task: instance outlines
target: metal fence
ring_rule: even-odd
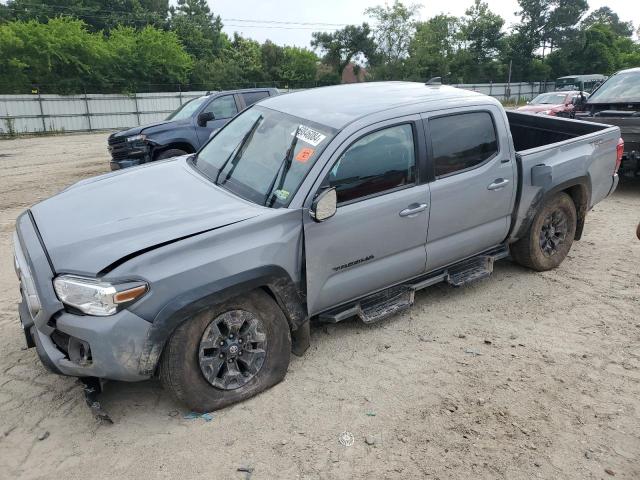
[[[10,136],[26,133],[40,133],[49,132],[56,133],[119,129],[132,127],[162,120],[181,105],[193,98],[206,94],[204,91],[180,92],[115,94],[86,94],[65,96],[49,94],[17,95],[0,95],[0,136]],[[455,86],[480,92],[504,101],[511,100],[523,102],[553,87],[553,83],[536,82],[526,83],[515,83],[461,84]]]

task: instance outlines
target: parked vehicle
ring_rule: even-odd
[[[620,128],[625,144],[620,173],[630,176],[640,176],[640,68],[633,68],[618,72],[612,76],[604,83],[584,102],[579,105],[575,116],[582,120],[615,125]]]
[[[524,106],[518,108],[517,111],[532,113],[572,118],[574,114],[575,104],[582,100],[582,98],[587,98],[588,94],[578,91],[568,91],[566,92],[553,92],[543,93],[537,96]]]
[[[560,77],[556,80],[555,85],[556,91],[579,90],[577,91],[591,92],[594,90],[608,78],[604,75],[598,74],[590,74],[588,75],[575,75]]]
[[[263,88],[216,92],[190,100],[168,116],[166,120],[124,130],[110,135],[108,139],[108,149],[112,158],[110,162],[111,171],[154,161],[196,152],[208,139],[211,133],[225,125],[234,115],[257,102],[270,96],[278,95],[277,89]]]
[[[376,322],[412,305],[415,291],[443,281],[456,286],[490,275],[495,261],[511,255],[515,261],[538,272],[555,268],[564,260],[574,240],[580,239],[588,210],[615,190],[621,150],[619,128],[600,124],[505,111],[497,99],[448,86],[398,82],[380,82],[324,87],[270,98],[236,116],[196,154],[87,179],[30,208],[18,218],[15,242],[16,267],[21,283],[20,317],[27,341],[52,371],[65,375],[135,381],[159,375],[164,385],[192,410],[209,411],[246,399],[284,379],[291,353],[302,354],[309,345],[309,321],[336,322],[355,316],[367,323]],[[126,198],[125,205],[115,205],[113,198]]]

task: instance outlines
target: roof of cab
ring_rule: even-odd
[[[308,89],[263,100],[260,105],[335,128],[340,129],[358,118],[392,108],[416,103],[482,95],[476,92],[442,85],[427,85],[415,82],[366,82]]]

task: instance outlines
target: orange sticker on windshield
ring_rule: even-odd
[[[302,148],[298,153],[295,158],[296,161],[298,161],[302,163],[306,163],[313,154],[315,150],[311,148]]]

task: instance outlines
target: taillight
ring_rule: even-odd
[[[616,161],[614,173],[617,173],[621,165],[624,149],[624,142],[623,138],[619,138],[616,149]]]

